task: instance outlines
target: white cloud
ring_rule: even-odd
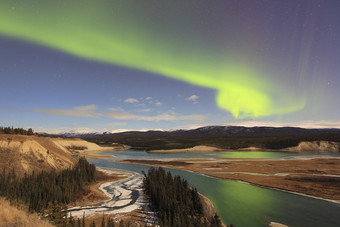
[[[199,103],[198,102],[199,96],[195,95],[192,95],[188,97],[184,100],[189,101],[191,101],[195,104]]]
[[[154,98],[152,97],[147,97],[144,99],[148,100],[152,100]]]
[[[101,114],[95,111],[97,109],[96,105],[92,104],[93,105],[82,106],[78,106],[74,107],[71,109],[66,109],[50,108],[46,108],[30,110],[33,112],[38,112],[47,115],[67,116],[72,117],[77,117],[92,118],[96,118],[101,116]]]
[[[109,111],[119,111],[123,112],[124,110],[124,109],[119,107],[117,108],[108,108]]]
[[[150,112],[152,110],[149,108],[145,108],[147,109],[141,109],[137,111],[142,112],[146,113],[144,112]]]
[[[292,127],[311,128],[340,128],[340,121],[334,120],[325,120],[317,121],[307,120],[305,121],[291,122],[287,123],[273,122],[252,121],[246,121],[232,124],[232,125],[239,126],[251,127],[258,126],[277,127]]]
[[[96,111],[97,108],[96,105],[90,105],[86,106],[80,106],[74,107],[70,109],[63,109],[51,108],[30,110],[33,112],[37,112],[48,115],[66,116],[71,117],[94,118],[104,117],[113,119],[122,120],[131,120],[154,121],[204,121],[206,117],[205,115],[195,114],[186,115],[182,115],[177,113],[172,110],[170,110],[164,113],[161,112],[157,115],[142,115],[132,114],[127,112],[120,108],[110,108],[105,111]],[[151,111],[151,109],[141,109],[138,111],[142,112],[147,113]]]
[[[103,113],[104,113],[106,117],[114,119],[123,120],[128,120],[135,119],[135,116],[137,116],[126,112],[114,111],[103,111]]]
[[[161,106],[164,104],[162,103],[158,101],[159,102],[154,103],[156,104],[154,105]]]
[[[129,103],[133,104],[134,103],[138,103],[139,101],[137,99],[133,98],[129,98],[124,100],[125,103]]]
[[[188,115],[181,115],[176,113],[172,111],[169,111],[165,113],[157,115],[152,116],[140,115],[131,114],[126,112],[110,111],[104,111],[106,117],[113,118],[111,119],[126,120],[132,120],[153,121],[177,121],[181,120],[194,121],[204,121],[206,117],[203,115],[196,114]]]

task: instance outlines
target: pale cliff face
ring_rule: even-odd
[[[340,150],[340,143],[327,141],[315,141],[309,142],[303,141],[305,142],[300,142],[298,146],[285,149],[284,150],[290,151],[303,152],[307,151],[324,152],[339,152]]]
[[[4,168],[8,171],[12,171],[13,168],[18,175],[23,175],[24,173],[39,172],[43,170],[48,171],[53,169],[60,170],[71,167],[76,161],[72,156],[72,153],[66,149],[62,149],[54,143],[55,138],[33,136],[11,135],[0,135],[0,169]]]
[[[61,149],[66,152],[72,151],[75,152],[83,153],[91,151],[101,151],[104,149],[98,145],[97,144],[86,141],[79,138],[52,138],[53,143],[59,147]]]

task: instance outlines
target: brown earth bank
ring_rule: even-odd
[[[169,152],[173,153],[180,152],[208,152],[221,151],[225,151],[225,149],[218,148],[213,146],[200,145],[192,147],[191,148],[175,149],[156,150],[151,150],[147,152],[158,153],[165,153]]]
[[[88,158],[114,158],[114,156],[108,155],[95,155],[91,153],[101,152],[107,150],[113,150],[112,147],[101,147],[96,144],[88,142],[78,138],[58,138],[48,137],[4,134],[0,134],[0,170],[4,169],[8,172],[14,170],[17,176],[21,177],[25,174],[30,174],[33,172],[50,171],[55,170],[60,171],[64,169],[70,168],[76,164],[78,156],[84,156]],[[109,174],[102,171],[96,171],[96,180],[93,184],[88,184],[83,190],[75,194],[69,206],[86,206],[101,203],[109,198],[99,188],[101,184],[108,182],[116,181],[128,177],[128,174],[115,172]],[[46,226],[50,226],[43,221],[41,225],[38,222],[31,224],[31,217],[26,210],[19,210],[17,215],[12,208],[8,207],[4,202],[0,201],[0,223],[9,223],[5,226]],[[38,214],[34,214],[34,221],[39,219]],[[130,214],[123,214],[119,216],[122,218]],[[7,215],[9,210],[13,217]],[[86,221],[89,224],[87,220],[94,217],[86,217]]]
[[[85,206],[98,205],[109,199],[100,189],[100,187],[103,183],[121,180],[129,176],[129,174],[116,172],[112,173],[103,172],[100,168],[97,172],[97,181],[86,186],[86,189],[74,197],[74,201],[67,206],[69,207]],[[158,223],[152,223],[153,217],[151,217],[149,212],[147,212],[143,207],[128,213],[111,214],[109,215],[105,214],[85,216],[86,226],[90,226],[93,221],[96,223],[96,226],[100,226],[103,219],[112,218],[117,224],[121,221],[123,221],[125,225],[133,227],[156,224]],[[216,213],[215,209],[213,205],[210,200],[201,194],[198,194],[203,207],[203,215],[209,219],[209,220],[213,218]],[[149,220],[148,224],[145,220]],[[223,222],[221,226],[225,226]]]
[[[98,169],[97,174],[96,181],[86,186],[86,189],[74,197],[74,201],[68,205],[69,208],[73,207],[84,206],[99,205],[106,201],[106,200],[110,199],[100,188],[101,185],[107,182],[118,181],[130,176],[129,174],[124,173],[112,172],[108,172]],[[122,221],[124,222],[124,226],[127,225],[132,227],[143,226],[145,225],[145,219],[150,219],[150,216],[142,209],[138,209],[131,212],[125,213],[114,214],[106,215],[108,214],[89,215],[85,217],[85,226],[91,226],[92,223],[95,222],[96,226],[101,226],[104,217],[105,223],[108,218],[112,218],[117,225]],[[77,217],[81,219],[81,217]]]
[[[0,134],[0,170],[5,168],[7,172],[14,169],[17,176],[21,177],[25,174],[30,174],[33,172],[47,171],[48,172],[54,169],[58,171],[72,167],[77,161],[77,157],[82,156],[89,158],[114,158],[114,156],[97,154],[93,154],[107,150],[115,150],[111,147],[101,147],[96,144],[88,142],[78,138],[60,138],[33,136]],[[85,189],[75,194],[71,202],[68,207],[93,205],[102,203],[109,198],[98,188],[104,183],[120,180],[128,176],[126,173],[116,173],[110,174],[101,171],[97,171],[97,177],[96,182],[86,185]],[[150,218],[145,210],[139,209],[129,213],[111,215],[118,223],[121,219],[126,223],[130,223],[130,226],[143,226],[145,223],[145,218]],[[87,227],[94,220],[101,225],[102,215],[86,217]],[[112,144],[117,149],[125,149],[128,147]],[[209,202],[205,201],[206,205]]]
[[[338,142],[326,141],[302,141],[297,146],[278,149],[271,149],[263,147],[257,147],[253,146],[235,149],[224,149],[217,146],[208,145],[199,145],[192,147],[188,148],[174,149],[149,150],[148,152],[153,152],[164,153],[169,152],[173,153],[178,152],[204,152],[227,151],[279,151],[302,152],[340,152],[340,143]]]
[[[52,137],[30,136],[22,135],[0,134],[0,169],[7,168],[5,169],[11,171],[13,168],[18,176],[23,176],[24,173],[29,174],[34,171],[36,172],[45,171],[50,171],[54,169],[58,171],[72,167],[77,162],[76,158],[79,156],[87,156],[90,158],[96,158],[92,154],[97,152],[101,152],[114,149],[111,147],[102,147],[97,145],[97,144],[86,141],[79,138],[56,138]]]
[[[98,205],[109,199],[99,187],[104,183],[121,180],[129,176],[129,174],[116,172],[107,172],[97,168],[96,175],[96,181],[86,185],[84,189],[76,194],[74,194],[71,202],[67,207]],[[41,220],[38,214],[33,214],[29,213],[24,205],[19,209],[12,205],[6,200],[4,198],[0,198],[0,227],[7,226],[47,227],[54,226],[46,220]],[[143,209],[139,209],[132,212],[112,215],[104,215],[105,221],[109,217],[113,219],[117,224],[122,220],[126,225],[133,226],[145,226],[145,218],[151,218]],[[97,227],[102,224],[103,215],[93,215],[91,216],[86,216],[85,219],[86,226],[89,226],[94,220]]]
[[[93,221],[94,223],[95,221],[95,226],[101,226],[103,219],[106,221],[109,218],[113,219],[114,222],[117,227],[121,221],[125,224],[122,226],[137,227],[148,226],[152,226],[153,222],[147,223],[146,224],[146,219],[150,219],[150,217],[145,210],[141,209],[138,209],[128,213],[114,214],[106,215],[108,214],[97,215],[86,217],[85,227],[90,227]]]
[[[85,154],[80,154],[79,156],[92,159],[109,159],[116,158],[116,156],[112,155],[101,155]]]
[[[45,171],[50,171],[53,169],[59,170],[66,169],[72,166],[76,163],[76,160],[69,151],[62,149],[53,142],[53,138],[33,136],[15,135],[9,135],[0,135],[0,169],[6,168],[6,171],[14,169],[18,176],[23,176],[24,173],[29,174],[34,171],[36,172]]]
[[[86,185],[84,190],[73,196],[73,201],[67,206],[69,207],[82,206],[87,206],[91,205],[100,204],[109,199],[99,187],[103,184],[107,182],[109,182],[121,180],[129,176],[129,174],[124,173],[112,172],[108,173],[101,170],[102,169],[97,169],[96,174],[96,181]]]
[[[25,210],[24,208],[20,209],[10,204],[11,203],[3,198],[0,198],[0,227],[20,226],[31,227],[54,227],[49,222],[45,220],[41,220],[37,214],[32,214]]]
[[[319,159],[301,160],[263,160],[237,159],[233,160],[215,159],[191,159],[169,160],[162,161],[156,160],[121,160],[121,162],[159,166],[174,168],[196,172],[223,179],[239,180],[262,186],[280,189],[300,193],[325,199],[335,200],[340,202],[340,159],[332,158],[317,158]]]

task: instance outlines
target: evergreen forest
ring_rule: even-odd
[[[27,129],[27,130],[23,128],[14,128],[13,126],[11,127],[0,127],[0,134],[8,134],[25,135],[33,135],[35,134],[32,128]]]
[[[144,173],[144,177],[143,181],[145,194],[148,196],[152,204],[152,210],[157,213],[159,221],[160,227],[181,227],[208,226],[215,227],[222,226],[221,222],[218,216],[216,215],[209,221],[203,214],[203,208],[196,188],[190,188],[187,181],[176,175],[173,177],[171,173],[166,171],[162,168],[152,168],[149,169],[148,174]]]
[[[64,170],[58,173],[54,170],[47,172],[33,173],[30,175],[25,175],[21,178],[17,177],[14,170],[7,173],[5,169],[0,174],[0,195],[8,199],[14,204],[18,205],[23,204],[27,206],[29,211],[50,214],[49,217],[52,221],[62,214],[61,219],[64,215],[63,212],[65,205],[69,203],[76,192],[83,190],[86,184],[95,181],[96,169],[95,165],[91,164],[84,158],[80,158],[77,164],[71,169]]]

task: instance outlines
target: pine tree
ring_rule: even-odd
[[[81,222],[79,218],[77,220],[77,227],[81,227]]]
[[[27,132],[27,135],[34,135],[34,133],[32,129],[33,128],[29,128]]]
[[[104,213],[103,215],[101,225],[101,227],[105,227],[105,222]]]
[[[85,227],[85,211],[83,214],[82,223],[82,227]]]

